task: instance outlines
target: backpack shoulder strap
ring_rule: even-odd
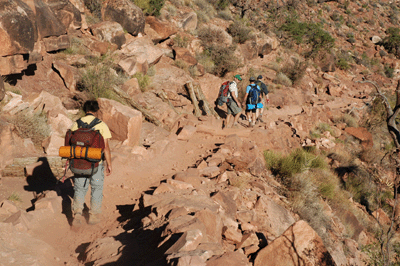
[[[89,125],[89,128],[92,128],[98,124],[102,122],[101,120],[95,117]]]

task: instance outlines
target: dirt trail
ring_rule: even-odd
[[[40,226],[33,228],[29,233],[52,246],[56,251],[55,257],[59,258],[60,265],[80,265],[79,256],[89,243],[104,235],[109,231],[120,230],[117,218],[121,216],[119,211],[125,207],[133,205],[143,192],[156,185],[162,180],[170,177],[177,172],[182,171],[194,165],[199,159],[204,157],[224,139],[224,134],[212,135],[205,133],[196,133],[188,140],[178,140],[174,134],[164,141],[165,147],[161,148],[148,158],[139,159],[138,155],[133,155],[130,148],[120,146],[119,142],[111,141],[113,168],[113,172],[111,176],[106,177],[104,186],[103,215],[103,221],[95,226],[86,225],[77,229],[72,229],[65,214],[56,214],[52,217],[45,218]],[[18,182],[3,181],[2,188],[14,184],[14,188],[8,187],[9,190],[20,191],[23,199],[20,205],[25,207],[30,205],[27,201],[29,193],[23,190],[23,180],[18,178]],[[90,190],[86,197],[86,203],[89,204]],[[235,133],[227,129],[226,134]]]

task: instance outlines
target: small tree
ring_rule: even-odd
[[[391,217],[391,221],[389,227],[386,229],[381,225],[379,219],[376,219],[380,227],[378,238],[383,265],[389,266],[393,257],[392,254],[392,248],[390,243],[395,233],[395,228],[398,224],[400,216],[399,208],[398,195],[400,184],[400,132],[396,124],[396,118],[400,112],[400,80],[398,81],[396,89],[396,102],[394,107],[392,108],[386,96],[381,91],[379,87],[374,81],[364,80],[358,82],[363,83],[371,83],[375,88],[379,97],[382,99],[386,112],[386,121],[388,130],[394,143],[394,149],[388,153],[391,162],[395,170],[395,181],[393,185],[394,189],[394,200],[392,206],[393,207]]]

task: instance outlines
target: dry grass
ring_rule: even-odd
[[[18,135],[23,138],[30,138],[35,145],[39,147],[41,146],[43,140],[50,136],[51,131],[49,126],[47,123],[47,116],[43,113],[32,113],[25,111],[17,114],[12,122],[14,123]]]

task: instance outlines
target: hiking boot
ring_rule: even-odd
[[[81,214],[83,213],[75,213],[74,216],[74,218],[72,222],[72,226],[77,227],[79,227],[83,225],[85,221],[85,219],[83,215]]]
[[[99,214],[89,214],[89,220],[88,224],[93,225],[97,224],[101,222],[101,220],[99,216]]]

